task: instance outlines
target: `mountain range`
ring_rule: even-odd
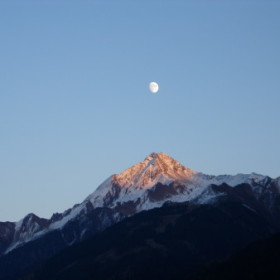
[[[178,256],[182,256],[186,261],[177,266],[178,273],[184,271],[188,275],[207,263],[230,255],[254,241],[269,237],[280,230],[280,177],[274,179],[267,176],[256,174],[218,175],[220,176],[207,175],[187,168],[164,153],[152,153],[142,161],[118,174],[112,175],[81,203],[76,205],[62,213],[56,213],[49,219],[44,219],[30,213],[18,222],[0,222],[0,279],[44,279],[42,275],[32,278],[32,271],[39,270],[44,271],[44,263],[49,262],[49,272],[54,272],[45,279],[90,279],[92,270],[88,269],[89,274],[83,277],[69,278],[69,275],[79,274],[80,267],[73,266],[68,272],[62,264],[56,267],[51,265],[52,259],[70,257],[71,261],[83,260],[83,252],[88,251],[84,248],[91,248],[90,267],[94,268],[96,279],[107,279],[107,270],[100,265],[100,259],[107,265],[112,259],[104,254],[115,244],[119,244],[121,254],[115,256],[121,268],[123,263],[129,263],[133,267],[125,275],[133,275],[133,278],[125,277],[122,270],[115,269],[120,275],[118,279],[137,279],[137,275],[141,276],[142,266],[135,267],[132,262],[140,256],[158,256],[156,263],[160,260],[164,263],[178,250]],[[161,269],[150,273],[170,280],[172,271]],[[125,251],[120,238],[132,239],[130,247]],[[65,271],[59,278],[54,274],[58,271]],[[155,241],[160,235],[161,242]],[[21,278],[25,273],[29,278]],[[127,231],[129,227],[131,231],[131,236]],[[127,260],[123,255],[130,255]],[[150,230],[159,227],[158,231]],[[142,240],[148,241],[143,245]]]

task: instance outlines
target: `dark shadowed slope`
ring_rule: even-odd
[[[143,212],[115,225],[90,239],[67,249],[44,264],[39,270],[29,273],[20,279],[38,280],[42,279],[68,279],[152,279],[182,279],[198,270],[204,265],[214,260],[221,260],[241,248],[256,240],[270,236],[275,229],[264,217],[236,202],[229,202],[213,205],[169,204],[161,208]]]
[[[214,265],[195,276],[187,277],[186,280],[225,280],[223,279],[232,280],[267,280],[265,279],[274,280],[280,280],[280,234],[276,234],[268,239],[257,241],[242,250],[226,261],[222,263]]]

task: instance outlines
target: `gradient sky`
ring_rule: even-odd
[[[255,172],[274,177],[280,176],[280,1],[208,1],[152,1],[148,0],[130,1],[15,1],[1,0],[0,5],[0,221],[17,221],[30,212],[43,217],[50,217],[52,213],[62,211],[80,202],[111,174],[120,172],[135,163],[141,161],[152,152],[165,152],[188,167],[209,174],[230,174]],[[160,84],[159,94],[151,94],[148,89],[149,82],[154,80]]]

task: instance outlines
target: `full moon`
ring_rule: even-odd
[[[154,82],[150,82],[149,87],[150,91],[153,93],[157,93],[159,89],[159,87],[158,83]]]

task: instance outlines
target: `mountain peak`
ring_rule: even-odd
[[[129,188],[133,186],[137,188],[145,188],[150,187],[154,185],[158,182],[165,183],[169,181],[184,181],[196,173],[196,172],[183,166],[183,165],[166,154],[164,153],[152,153],[144,159],[144,161],[138,163],[123,171],[122,173],[115,175],[114,179],[120,186],[124,187]]]
[[[171,158],[166,154],[161,152],[159,153],[152,152],[154,153],[152,153],[145,158],[146,161],[146,159],[149,160],[159,158]]]

